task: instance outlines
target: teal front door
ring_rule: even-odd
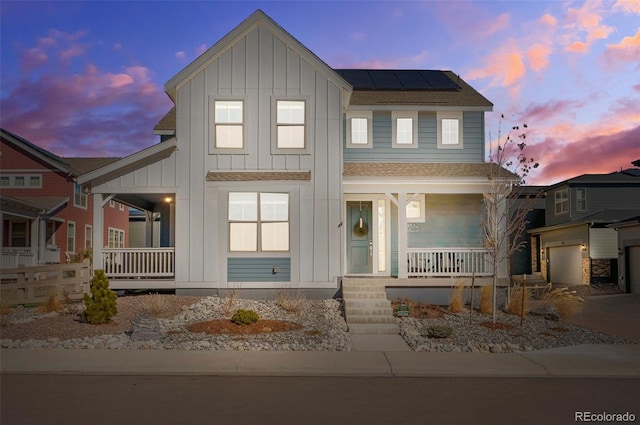
[[[363,274],[372,273],[373,269],[373,240],[372,231],[374,230],[372,226],[372,201],[347,201],[347,226],[346,230],[347,234],[347,273],[352,274]]]

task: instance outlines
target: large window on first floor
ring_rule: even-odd
[[[229,244],[229,252],[258,252],[289,251],[289,193],[249,192],[230,192],[228,198]]]
[[[108,248],[125,248],[125,230],[109,227],[108,230]]]
[[[85,250],[89,250],[92,249],[93,234],[93,230],[91,225],[85,225],[85,241],[84,246]]]
[[[75,222],[71,221],[70,220],[67,224],[67,249],[66,251],[70,253],[75,253],[76,237],[76,226]]]

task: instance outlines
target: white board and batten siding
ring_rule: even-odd
[[[343,87],[336,83],[336,75],[327,67],[318,65],[318,59],[285,33],[266,22],[258,20],[225,46],[216,48],[216,53],[195,72],[177,85],[177,185],[179,189],[176,206],[176,283],[178,288],[255,287],[261,288],[293,286],[328,288],[335,287],[340,271],[340,215],[341,187],[340,183]],[[227,203],[229,191],[285,192],[290,194],[290,251],[274,256],[290,258],[290,282],[281,282],[280,276],[275,276],[270,283],[266,277],[260,277],[260,282],[228,282],[227,264],[239,265],[237,258],[259,258],[271,257],[266,253],[230,253],[228,247]],[[214,100],[242,100],[244,104],[244,148],[239,153],[216,149],[212,141],[214,129],[212,122]],[[275,148],[275,100],[305,100],[305,149],[281,151]],[[267,181],[207,181],[206,176],[210,171],[311,171],[311,180]]]

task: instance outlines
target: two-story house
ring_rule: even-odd
[[[621,254],[616,228],[612,225],[640,215],[640,177],[633,173],[618,172],[609,174],[586,174],[557,183],[548,187],[545,192],[545,226],[528,231],[540,253],[531,253],[540,259],[539,270],[547,281],[557,284],[573,285],[599,283],[615,283],[619,281],[619,254]]]
[[[103,248],[102,240],[94,238],[95,267],[105,267],[113,287],[128,288],[140,286],[139,277],[146,278],[145,287],[171,288],[181,292],[213,292],[230,288],[265,289],[294,287],[333,296],[343,276],[386,277],[400,285],[450,286],[455,276],[492,276],[483,234],[484,200],[494,165],[485,163],[484,113],[493,107],[490,102],[451,71],[333,69],[262,12],[258,10],[165,84],[165,90],[176,106],[155,127],[161,143],[80,177],[79,182],[105,198],[119,199],[145,212],[147,232],[154,232],[154,220],[159,220],[160,246],[118,251]],[[102,226],[104,201],[94,197],[94,224]],[[131,269],[110,269],[112,255],[126,257]]]
[[[66,158],[60,157],[4,129],[0,129],[0,216],[2,223],[0,234],[2,259],[1,266],[5,268],[71,261],[74,257],[82,255],[92,249],[94,234],[92,196],[86,188],[76,183],[75,179],[80,175],[113,162],[118,158]],[[112,246],[126,247],[128,235],[128,207],[112,201],[105,210],[104,240]]]

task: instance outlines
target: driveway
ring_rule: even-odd
[[[584,297],[584,307],[580,313],[577,313],[566,320],[567,322],[590,329],[596,330],[611,335],[632,340],[636,342],[640,343],[640,294],[616,294],[614,295],[600,295]]]

